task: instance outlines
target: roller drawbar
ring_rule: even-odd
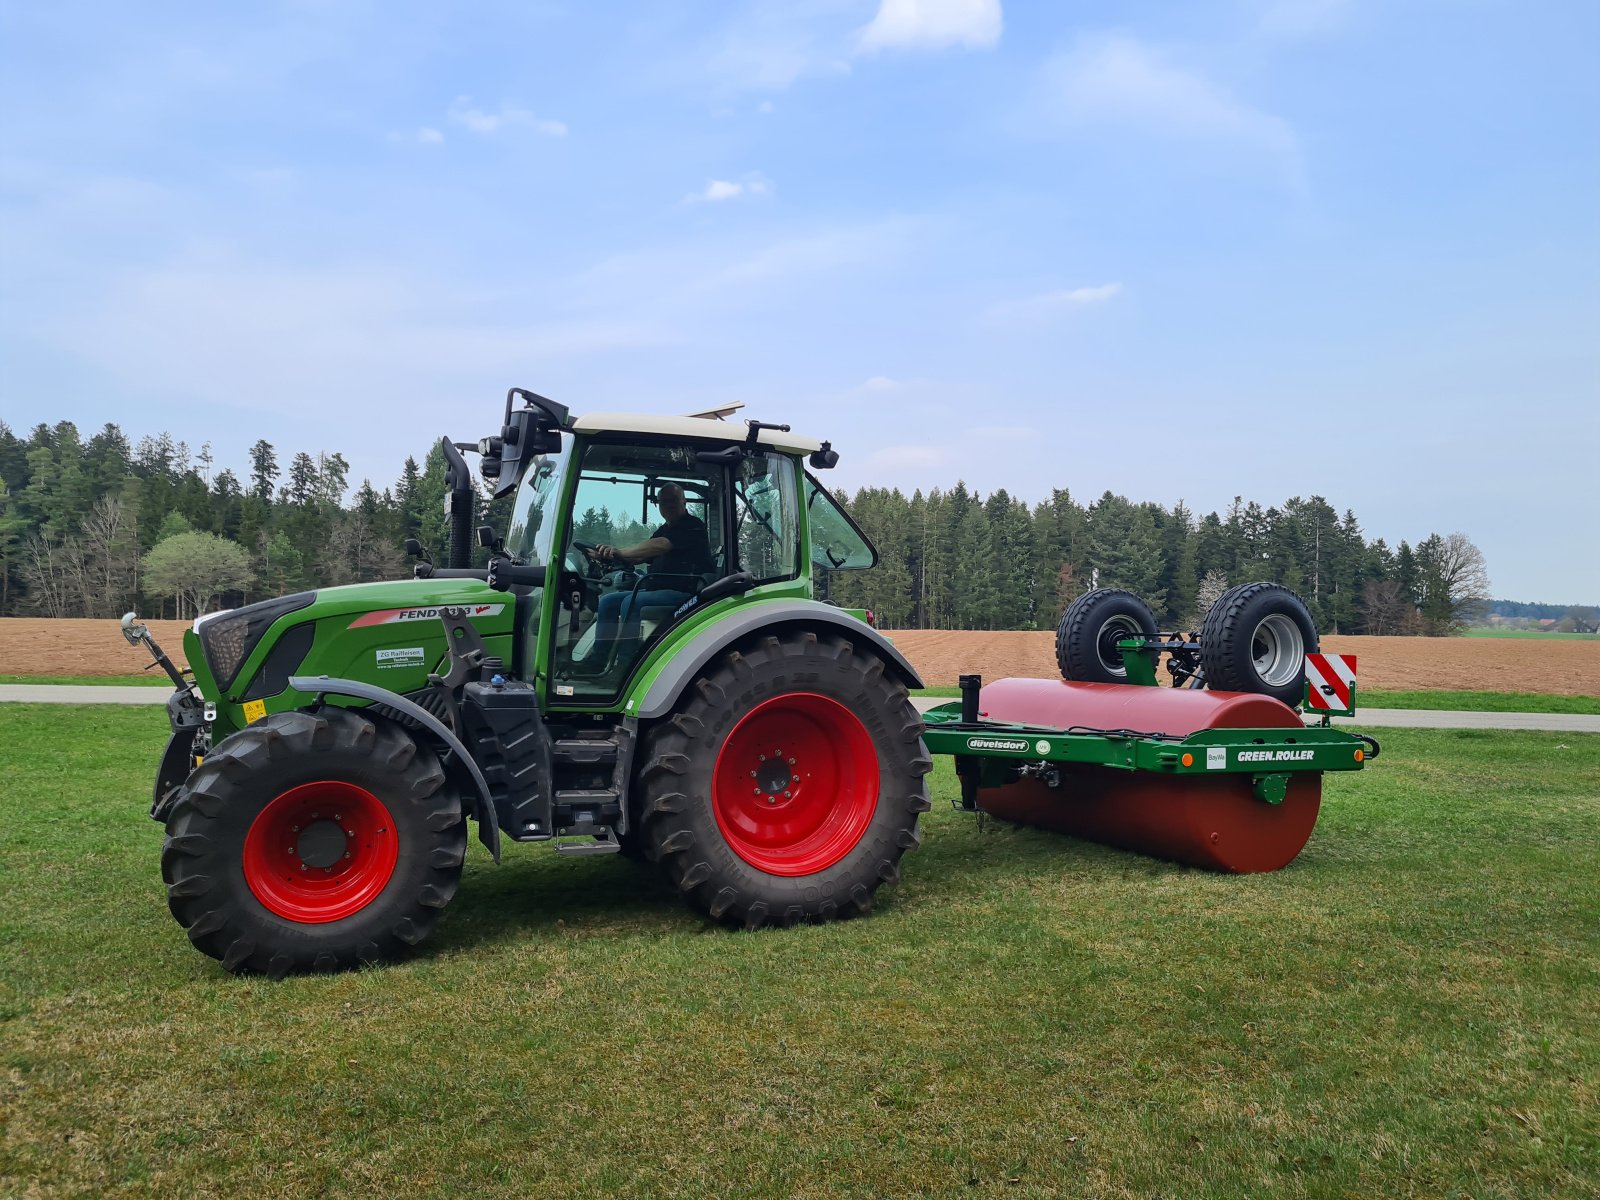
[[[1078,599],[1063,619],[1057,647],[1063,674],[1098,674],[1099,679],[1003,679],[984,686],[979,675],[961,675],[961,699],[924,714],[929,750],[954,756],[965,809],[1223,873],[1253,873],[1281,869],[1297,857],[1316,826],[1325,772],[1359,770],[1379,751],[1375,740],[1331,726],[1327,716],[1354,712],[1355,657],[1316,654],[1315,632],[1297,596],[1274,585],[1242,585],[1221,597],[1206,620],[1215,641],[1158,634],[1138,599],[1106,588]],[[1205,675],[1225,675],[1252,690],[1216,690],[1205,687]],[[1156,663],[1164,656],[1169,663],[1175,686],[1156,687]],[[1307,726],[1295,704],[1322,716],[1320,724]]]

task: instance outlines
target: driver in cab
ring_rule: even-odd
[[[687,511],[684,491],[678,483],[663,483],[657,493],[657,504],[663,523],[645,541],[623,547],[601,544],[586,552],[591,559],[608,565],[649,563],[648,573],[636,589],[611,591],[600,598],[597,611],[596,647],[604,656],[625,622],[633,621],[636,638],[638,615],[644,608],[662,606],[677,608],[700,590],[702,573],[714,570],[705,523]]]

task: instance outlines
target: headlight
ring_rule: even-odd
[[[214,616],[200,625],[198,632],[207,660],[220,691],[227,692],[232,685],[242,664],[270,626],[283,615],[309,606],[315,598],[316,592],[304,592],[251,605]]]

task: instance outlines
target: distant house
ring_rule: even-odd
[[[1544,618],[1538,620],[1537,625],[1540,630],[1546,632],[1554,632],[1559,621],[1555,619]]]

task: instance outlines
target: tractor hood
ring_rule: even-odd
[[[510,662],[515,596],[491,589],[483,580],[429,578],[348,585],[272,599],[222,613],[208,614],[184,638],[190,665],[196,665],[204,695],[228,704],[264,700],[284,692],[290,674],[325,675],[373,682],[402,693],[426,686],[426,676],[445,655],[445,633],[438,616],[444,607],[464,608],[485,639],[504,639],[494,651]]]

